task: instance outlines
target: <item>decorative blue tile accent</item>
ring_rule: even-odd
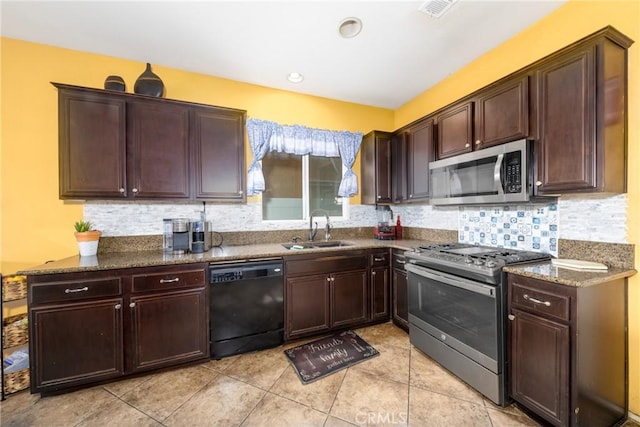
[[[495,206],[488,207],[480,206],[468,206],[460,207],[459,224],[459,242],[524,250],[531,250],[548,253],[557,256],[558,221],[558,211],[556,203],[551,205]]]

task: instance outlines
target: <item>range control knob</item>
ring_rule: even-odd
[[[474,264],[479,266],[484,264],[484,263],[481,259],[477,259],[473,261]]]
[[[486,267],[492,268],[497,266],[497,265],[496,261],[492,260],[489,260],[485,262]]]
[[[474,262],[472,258],[468,257],[465,257],[464,262],[468,264],[470,264]]]

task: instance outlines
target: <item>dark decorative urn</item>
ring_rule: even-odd
[[[141,94],[153,96],[158,97],[162,97],[164,92],[164,85],[160,77],[155,74],[151,71],[151,66],[148,62],[146,65],[146,69],[138,78],[135,83],[134,88],[134,92],[137,94]]]
[[[109,75],[106,79],[104,83],[104,89],[110,90],[124,92],[126,88],[125,82],[121,76],[113,75]]]

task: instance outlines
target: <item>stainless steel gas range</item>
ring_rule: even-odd
[[[498,405],[507,404],[506,327],[506,280],[502,269],[506,265],[544,260],[551,258],[548,254],[458,243],[421,246],[405,253],[408,276],[408,290],[410,337],[411,343]]]

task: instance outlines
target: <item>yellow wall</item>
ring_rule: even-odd
[[[635,41],[629,50],[628,131],[628,211],[627,215],[628,233],[628,243],[636,244],[635,265],[640,266],[640,186],[640,133],[640,1],[594,1],[572,0],[547,17],[462,69],[453,74],[436,86],[417,97],[396,111],[394,129],[399,128],[507,75],[608,25],[613,26]],[[640,415],[640,274],[629,279],[629,347],[630,411]]]
[[[51,85],[51,81],[89,87],[102,88],[106,75],[115,74],[123,76],[130,93],[136,79],[144,70],[145,64],[136,62],[3,38],[1,44],[2,93],[1,140],[1,180],[2,224],[0,231],[1,268],[5,274],[50,260],[65,257],[78,252],[71,226],[82,216],[82,204],[63,203],[58,198],[58,177],[57,90]],[[393,111],[298,94],[152,65],[153,71],[161,77],[166,87],[166,97],[176,99],[242,109],[247,110],[248,117],[273,120],[286,124],[302,124],[312,127],[340,130],[367,132],[375,128],[393,130]],[[357,204],[361,201],[356,195],[351,202]],[[359,159],[354,168],[359,171]]]

